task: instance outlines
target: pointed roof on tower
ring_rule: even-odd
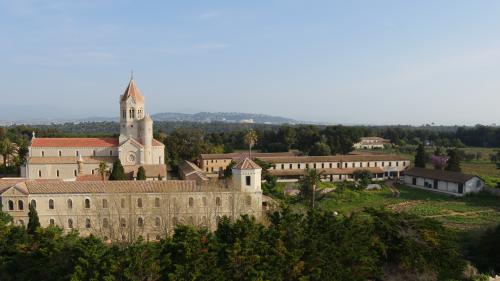
[[[246,158],[242,160],[233,167],[233,169],[240,170],[248,170],[261,169],[261,167],[249,158]]]
[[[131,77],[130,81],[124,93],[121,98],[122,101],[125,101],[128,97],[132,97],[135,98],[136,101],[143,101],[144,99],[140,91],[137,87],[134,79]]]

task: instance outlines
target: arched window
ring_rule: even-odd
[[[126,202],[125,198],[122,198],[121,201],[121,208],[125,208],[126,206]]]
[[[77,170],[74,170],[74,175],[76,178],[77,174]]]
[[[122,241],[126,241],[126,235],[122,234],[121,239],[122,237]]]
[[[32,199],[30,204],[32,205],[35,210],[36,208],[36,201],[33,199]]]
[[[161,225],[161,221],[160,217],[156,217],[155,220],[155,227],[159,227]]]
[[[222,219],[220,215],[217,215],[216,218],[216,223],[219,224],[220,224]]]
[[[72,209],[73,208],[73,204],[72,199],[68,199],[67,202],[67,207],[68,209]]]
[[[14,202],[11,200],[8,201],[9,210],[14,210]]]
[[[103,199],[102,202],[102,208],[108,208],[108,200],[107,199]]]
[[[156,207],[158,207],[156,208],[160,207],[160,198],[156,197],[155,200],[155,204],[154,202],[155,206]]]
[[[143,207],[142,198],[138,198],[137,201],[137,206],[138,208],[142,208]]]
[[[58,169],[56,172],[56,177],[60,177],[60,172]]]
[[[62,151],[59,151],[58,154],[60,158],[62,155]]]
[[[221,206],[221,198],[220,197],[216,197],[216,206]]]
[[[189,199],[189,207],[193,207],[194,205],[194,200],[191,196]]]
[[[53,199],[49,199],[49,209],[54,209],[54,200]]]
[[[246,198],[245,202],[247,206],[251,206],[252,200],[251,196],[247,195],[249,196],[246,196]]]
[[[68,228],[73,229],[73,221],[70,217],[70,219],[68,219]]]
[[[76,155],[78,158],[79,154],[79,151],[77,149],[76,151]]]
[[[109,222],[108,218],[103,218],[102,224],[104,228],[108,228],[109,226]]]
[[[55,220],[51,218],[49,221],[49,225],[52,226],[56,225],[55,224]]]
[[[144,225],[144,219],[141,217],[140,216],[137,220],[137,223],[138,227],[143,227]]]
[[[24,202],[22,200],[18,200],[18,210],[24,210]]]
[[[93,151],[93,155],[95,158],[96,154],[96,151],[94,149]]]
[[[126,226],[126,222],[125,218],[120,218],[120,227],[125,228]]]
[[[41,156],[44,157],[45,155],[45,153],[42,149],[41,154]]]
[[[90,200],[91,199],[86,198],[84,204],[86,209],[89,209],[90,207],[90,203],[91,205]]]
[[[85,226],[87,229],[91,228],[91,222],[90,218],[86,218],[85,225]]]
[[[42,171],[40,170],[39,169],[38,174],[39,178],[43,177],[42,176]]]
[[[109,152],[110,157],[111,156],[113,155],[113,151],[111,149]]]

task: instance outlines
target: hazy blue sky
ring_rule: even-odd
[[[232,111],[273,114],[304,120],[340,123],[401,124],[421,124],[425,123],[452,124],[500,123],[500,1],[441,0],[417,1],[332,1],[296,0],[229,1],[113,1],[109,0],[51,1],[0,0],[0,71],[1,103],[8,103],[11,109],[22,110],[27,118],[42,116],[118,116],[118,97],[126,86],[132,68],[142,93],[146,96],[147,112],[165,112]]]

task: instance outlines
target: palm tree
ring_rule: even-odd
[[[244,138],[245,143],[249,146],[249,158],[251,158],[251,154],[252,148],[255,144],[256,143],[258,138],[257,135],[256,131],[251,129],[246,134]]]
[[[306,197],[311,197],[311,203],[313,209],[315,206],[316,194],[316,190],[318,185],[321,181],[321,176],[323,175],[323,171],[319,171],[315,169],[307,169],[306,172],[305,176],[301,178],[300,182],[301,190],[302,195]]]
[[[108,167],[106,163],[104,162],[100,162],[99,165],[98,170],[98,172],[101,176],[103,182],[105,180],[105,176],[108,172]]]
[[[7,138],[5,138],[1,141],[0,142],[0,155],[2,155],[3,159],[4,172],[4,176],[6,175],[7,169],[7,160],[9,156],[13,155],[15,151],[15,147],[13,143]]]

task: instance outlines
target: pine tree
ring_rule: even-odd
[[[417,152],[415,158],[415,167],[425,168],[426,164],[426,155],[425,150],[423,144],[419,144],[417,150]]]
[[[33,234],[35,233],[37,228],[40,227],[40,224],[38,215],[35,207],[34,204],[29,204],[29,210],[28,217],[29,219],[27,227],[27,231],[29,234]]]
[[[112,171],[110,176],[109,179],[110,180],[118,181],[119,180],[126,180],[124,169],[122,165],[120,160],[118,159],[113,165]]]
[[[461,172],[461,169],[460,164],[461,158],[458,150],[456,148],[454,149],[450,149],[448,152],[448,157],[449,157],[446,168],[445,169],[449,171]]]
[[[139,180],[146,180],[146,175],[145,170],[143,166],[140,166],[138,169],[137,175],[136,179]]]

